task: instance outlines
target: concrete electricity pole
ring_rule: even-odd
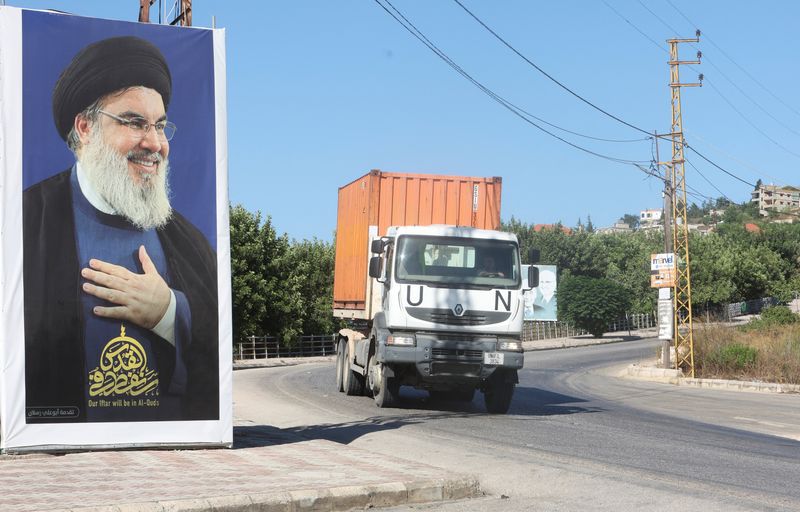
[[[656,156],[656,164],[659,170],[663,164],[665,168],[664,176],[663,209],[664,241],[664,252],[668,254],[673,252],[673,197],[671,173],[672,162],[660,162],[659,139],[657,131],[654,131],[654,137]],[[663,368],[669,368],[670,364],[670,346],[674,339],[674,334],[672,340],[663,338],[661,364]],[[659,300],[663,299],[672,299],[671,294],[671,288],[659,288]],[[674,324],[674,312],[671,320]],[[661,315],[659,315],[659,323],[661,320]]]
[[[674,332],[676,360],[675,365],[676,369],[688,370],[691,377],[695,378],[693,343],[690,258],[686,201],[686,188],[684,164],[684,141],[682,129],[682,118],[680,98],[680,88],[685,87],[698,87],[702,85],[702,73],[699,77],[699,83],[680,83],[679,68],[680,64],[700,64],[701,52],[697,51],[697,61],[680,61],[678,55],[678,43],[699,42],[700,33],[698,29],[695,38],[679,38],[667,40],[670,46],[670,86],[672,93],[672,125],[670,134],[672,141],[671,187],[673,223],[673,248],[675,253],[676,273],[673,291],[674,297]]]

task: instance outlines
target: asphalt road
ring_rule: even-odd
[[[431,402],[425,393],[402,387],[402,408],[378,409],[368,397],[348,397],[333,390],[333,364],[247,370],[234,373],[236,424],[269,424],[308,438],[322,438],[371,450],[374,456],[407,458],[478,476],[488,496],[466,502],[399,508],[395,510],[432,509],[448,511],[517,510],[800,510],[800,396],[726,392],[620,379],[614,373],[626,363],[653,358],[658,341],[648,340],[607,345],[526,353],[526,362],[508,415],[486,415],[479,392],[471,404]]]

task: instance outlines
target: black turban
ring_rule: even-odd
[[[126,36],[106,39],[93,43],[80,51],[61,74],[53,91],[52,101],[54,122],[61,138],[65,140],[74,123],[74,117],[100,98],[110,93],[129,87],[142,86],[153,89],[160,93],[166,109],[170,101],[172,80],[165,58],[156,46],[138,37]]]

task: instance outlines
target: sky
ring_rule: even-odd
[[[682,119],[687,149],[686,181],[692,203],[722,196],[739,203],[749,200],[755,181],[800,187],[800,99],[798,95],[800,1],[607,0],[560,2],[458,0],[513,49],[507,47],[454,0],[297,0],[246,2],[193,0],[193,26],[226,28],[229,195],[231,203],[272,218],[273,227],[293,239],[334,239],[338,188],[374,169],[396,172],[503,177],[502,220],[514,218],[529,224],[561,222],[571,227],[590,218],[595,227],[609,226],[625,214],[661,207],[663,183],[624,159],[649,169],[656,154],[651,132],[669,133],[672,120],[667,38],[693,38],[698,27],[702,32],[699,43],[679,44],[681,60],[695,60],[698,48],[703,54],[700,65],[680,66],[681,83],[694,83],[703,72],[703,86],[681,88]],[[0,0],[0,5],[58,10],[89,17],[137,21],[138,0]],[[386,12],[411,22],[445,57],[489,91],[531,115],[510,111],[457,72]],[[662,140],[658,148],[661,162],[671,160],[671,143]],[[158,20],[159,2],[151,10],[151,20]]]

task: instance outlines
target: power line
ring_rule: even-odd
[[[377,4],[410,33],[458,73],[498,103],[526,122],[554,138],[572,147],[597,157],[623,164],[635,164],[642,161],[637,161],[608,156],[588,149],[571,142],[543,128],[525,116],[522,111],[474,78],[456,63],[431,41],[406,17],[388,0],[383,0],[391,9],[382,4],[380,0],[374,0]]]
[[[528,116],[552,127],[570,134],[589,139],[603,142],[622,143],[640,142],[653,139],[652,135],[649,137],[634,139],[610,139],[597,137],[584,134],[567,129],[554,124],[547,121],[530,113],[518,106],[510,102],[507,102],[508,104],[522,113]]]
[[[746,122],[754,129],[776,146],[788,153],[800,159],[800,154],[794,152],[784,146],[775,140],[758,127],[737,108],[733,104],[730,100],[729,100],[715,87],[711,81],[706,80],[706,82],[712,89],[716,91],[729,106],[733,110]]]
[[[687,159],[684,161],[689,164],[702,178],[718,192],[719,192],[722,197],[731,202],[734,202],[730,198],[725,195],[722,191],[707,178],[693,163]]]
[[[727,152],[723,149],[713,144],[699,135],[691,131],[684,129],[684,133],[689,134],[690,138],[699,140],[731,159],[754,171],[758,177],[765,177],[777,182],[783,181],[782,180],[768,174],[751,163]]]
[[[760,110],[786,129],[796,135],[800,136],[800,133],[795,130],[774,116],[756,101],[751,97],[732,80],[706,55],[704,60],[711,66],[727,81]],[[707,79],[706,82],[723,100],[755,129],[783,149],[794,154],[776,142],[757,127],[748,119],[744,115],[740,110],[736,109],[730,101]],[[641,0],[637,0],[639,4],[667,28],[675,34],[679,32],[660,17]],[[700,51],[697,45],[691,44],[696,50]],[[646,37],[652,41],[647,35],[640,31]],[[697,72],[692,66],[688,66],[692,69]]]
[[[668,54],[669,52],[667,49],[644,32],[613,7],[605,0],[602,0],[605,5],[624,21],[627,23],[644,37],[657,47]]]
[[[707,162],[721,171],[739,181],[754,188],[755,188],[755,184],[747,181],[739,177],[727,170],[723,168],[703,155],[703,154],[699,152],[689,144],[685,144],[686,147],[691,150],[700,157]]]
[[[642,165],[636,165],[636,167],[645,174],[649,176],[657,179],[665,183],[671,183],[671,180],[663,176],[657,171],[652,168],[653,163],[651,163],[651,167],[649,168]],[[687,185],[687,189],[689,189],[686,194],[699,199],[715,200],[715,198],[703,194],[692,187]]]
[[[705,83],[709,85],[715,93],[723,99],[729,106],[735,112],[754,129],[771,142],[781,149],[794,156],[800,158],[800,154],[794,152],[782,145],[767,134],[749,119],[715,86],[713,82],[706,78]],[[649,40],[659,48],[665,51],[667,51],[644,32],[626,18],[604,0],[602,1],[605,5],[643,36]],[[676,33],[678,32],[668,24],[644,4],[639,0],[640,5],[643,7],[670,30]],[[733,84],[733,82],[726,77],[716,65],[712,64],[720,73],[724,77]],[[737,87],[741,93],[761,108],[759,105],[742,91]],[[693,66],[689,66],[692,70],[697,71]],[[767,114],[780,123],[780,122],[768,113]],[[798,133],[793,130],[789,128],[791,132]]]
[[[624,120],[612,114],[586,99],[559,81],[529,59],[487,25],[471,11],[459,0],[452,0],[458,5],[482,26],[496,38],[517,55],[534,68],[553,82],[572,95],[588,105],[609,117],[629,127],[648,135],[652,135],[651,133]]]
[[[800,116],[800,111],[799,111],[787,103],[775,94],[761,82],[739,64],[731,57],[706,34],[704,34],[704,38],[717,49],[729,60],[754,82],[758,85],[775,99],[799,116]],[[666,1],[692,26],[696,27],[697,25],[690,20],[684,13],[669,0]]]
[[[800,136],[800,133],[777,118],[749,95],[737,84],[732,80],[706,55],[705,62],[712,66],[718,73],[755,106],[769,117],[793,134]],[[773,140],[757,127],[738,110],[733,105],[710,81],[706,81],[724,101],[750,124],[751,126],[784,150],[788,151],[796,156],[800,156],[788,150]],[[677,35],[677,30],[667,23],[645,4],[640,0],[637,2],[666,27]],[[725,52],[715,44],[711,43],[723,53]],[[690,45],[699,51],[696,44]],[[704,38],[708,39],[708,36],[704,34]],[[695,68],[690,66],[691,70]]]

